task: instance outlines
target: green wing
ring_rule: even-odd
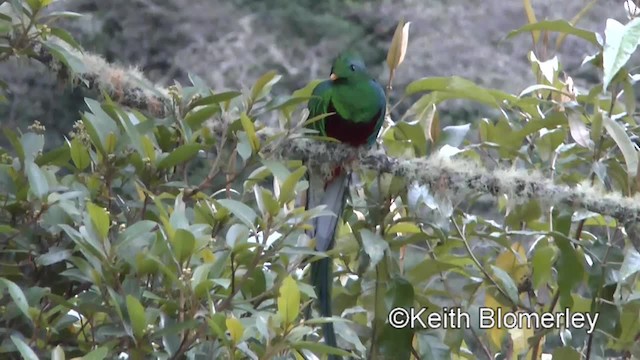
[[[314,89],[311,95],[313,97],[308,101],[309,119],[327,113],[328,105],[331,99],[332,83],[329,79],[318,84]],[[324,120],[314,121],[309,127],[319,132],[318,136],[327,136],[325,129],[325,124]]]

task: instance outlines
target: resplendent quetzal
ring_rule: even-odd
[[[330,79],[319,83],[312,92],[312,98],[308,101],[309,118],[324,114],[335,113],[307,126],[318,131],[320,136],[330,137],[352,146],[373,145],[384,121],[386,109],[385,91],[367,72],[364,62],[360,56],[351,52],[344,52],[336,58],[331,69]],[[336,166],[329,175],[309,170],[309,188],[307,194],[307,210],[323,204],[336,216],[322,216],[314,218],[312,222],[313,228],[309,233],[310,238],[315,238],[315,251],[326,252],[334,248],[334,235],[345,204],[350,182],[350,173],[341,166]],[[317,295],[320,315],[324,317],[332,317],[331,302],[331,290],[333,279],[332,265],[334,261],[329,257],[325,257],[311,263],[311,280]],[[337,346],[333,323],[327,323],[322,325],[326,344],[332,346]]]

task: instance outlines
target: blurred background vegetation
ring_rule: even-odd
[[[188,83],[188,73],[196,74],[215,90],[246,88],[261,74],[272,69],[284,75],[274,92],[285,94],[303,86],[311,79],[327,76],[332,58],[345,47],[355,47],[361,52],[381,82],[386,82],[385,51],[399,18],[411,21],[411,48],[394,85],[403,89],[411,80],[426,76],[463,76],[483,86],[518,92],[532,82],[530,67],[525,55],[531,43],[522,39],[506,40],[504,35],[526,23],[521,1],[488,0],[472,4],[464,0],[330,0],[326,1],[250,0],[60,0],[51,5],[50,11],[62,9],[84,13],[84,17],[62,25],[89,51],[103,55],[108,61],[137,65],[149,78],[163,86],[170,85],[175,80],[183,84]],[[24,128],[36,119],[46,126],[48,147],[57,146],[84,108],[83,91],[63,86],[41,66],[23,66],[18,59],[1,64],[0,77],[9,83],[9,101],[0,105],[0,114],[8,126]],[[599,74],[580,66],[583,57],[595,51],[584,42],[569,36],[560,53],[560,61],[579,87],[597,83]],[[605,18],[625,19],[624,9],[616,0],[598,0],[579,23],[579,27],[602,33]],[[532,2],[539,19],[572,19],[590,0],[538,0]],[[443,123],[465,123],[487,114],[482,106],[453,101],[440,108]]]

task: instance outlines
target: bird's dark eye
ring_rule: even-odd
[[[356,69],[355,65],[351,64],[350,67],[351,71],[355,71]]]

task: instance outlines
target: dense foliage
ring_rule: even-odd
[[[386,123],[379,143],[389,156],[408,158],[438,157],[455,165],[458,158],[505,175],[535,170],[532,180],[546,178],[570,187],[593,188],[594,204],[603,191],[621,193],[619,219],[555,203],[555,198],[531,198],[515,185],[513,193],[473,193],[467,183],[475,180],[474,166],[460,171],[468,177],[452,179],[458,183],[406,184],[406,179],[354,166],[359,179],[345,213],[332,256],[337,268],[333,303],[336,318],[303,320],[303,310],[315,297],[301,265],[314,254],[304,233],[307,221],[324,210],[301,208],[295,198],[307,188],[303,161],[276,156],[285,144],[306,138],[304,106],[313,83],[285,98],[271,96],[270,89],[280,78],[274,71],[264,75],[246,92],[211,90],[195,75],[189,85],[157,90],[143,81],[135,71],[109,65],[84,52],[67,32],[54,26],[54,18],[79,16],[68,12],[42,14],[48,0],[15,0],[0,4],[0,60],[24,56],[43,62],[66,83],[97,90],[101,100],[85,98],[86,109],[60,146],[45,152],[45,129],[38,121],[26,129],[2,128],[9,145],[0,158],[0,352],[5,358],[117,358],[122,352],[132,358],[299,358],[303,355],[351,352],[356,358],[429,359],[472,358],[538,358],[544,353],[562,359],[640,356],[640,258],[637,224],[622,222],[639,216],[625,212],[640,183],[638,152],[633,142],[638,129],[634,85],[639,76],[625,66],[640,40],[640,22],[630,1],[628,24],[607,20],[604,44],[600,36],[563,20],[539,21],[526,5],[530,23],[510,35],[534,41],[536,51],[528,54],[537,82],[517,95],[482,87],[462,77],[432,77],[415,80],[405,89],[393,89],[411,100],[420,95],[404,115]],[[588,335],[584,329],[477,328],[392,329],[386,318],[391,308],[428,307],[427,313],[457,306],[476,317],[480,307],[529,312],[570,311],[600,314],[596,330]],[[576,89],[553,53],[568,34],[600,49],[583,64],[599,70],[604,80],[590,89]],[[479,102],[496,110],[496,116],[471,124],[441,127],[437,106],[451,98]],[[322,321],[334,321],[343,350],[326,347],[313,333]],[[259,119],[275,112],[280,128],[265,128]],[[477,213],[477,203],[496,200],[494,213]],[[391,72],[402,70],[396,40]],[[304,142],[313,152],[315,142]]]

